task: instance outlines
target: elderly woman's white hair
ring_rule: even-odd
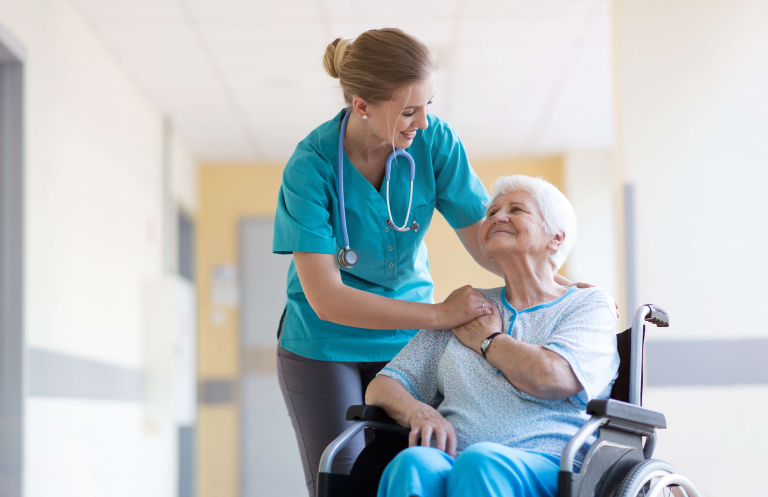
[[[543,219],[543,226],[548,235],[563,234],[565,239],[554,254],[550,255],[550,260],[555,271],[560,270],[576,240],[577,223],[574,211],[572,206],[563,193],[550,183],[542,179],[523,175],[513,175],[499,178],[495,181],[493,192],[487,205],[490,206],[498,196],[517,191],[523,191],[529,193],[537,204]]]

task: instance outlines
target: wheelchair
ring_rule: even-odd
[[[663,414],[642,407],[642,365],[645,322],[653,323],[658,327],[669,327],[669,315],[657,306],[648,304],[640,307],[635,313],[631,328],[617,335],[617,346],[620,358],[619,372],[609,399],[591,400],[587,407],[587,413],[591,415],[568,443],[562,454],[558,481],[559,497],[700,497],[699,492],[689,480],[681,475],[668,463],[652,458],[656,442],[656,430],[666,428],[666,420]],[[388,462],[399,452],[408,447],[408,428],[401,427],[380,408],[372,406],[351,406],[347,413],[347,419],[355,421],[327,447],[321,458],[318,477],[317,497],[376,497],[380,478]],[[361,452],[348,475],[331,473],[332,462],[336,454],[363,429],[374,438]],[[589,448],[578,471],[574,467],[575,455],[597,433]]]

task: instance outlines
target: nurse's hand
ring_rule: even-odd
[[[574,283],[559,274],[555,274],[554,279],[556,283],[562,286],[572,287],[573,286],[584,289],[585,288],[591,288],[595,286],[588,283],[582,282],[578,282]],[[616,315],[617,319],[620,317],[618,312],[619,308],[618,304],[614,298],[614,303],[616,311]]]
[[[475,289],[469,284],[455,290],[448,296],[444,302],[435,305],[438,309],[437,325],[434,329],[452,329],[474,320],[479,317],[486,316],[492,314],[491,305],[483,293]]]
[[[491,304],[492,314],[488,316],[484,316],[464,325],[452,329],[455,336],[467,347],[479,354],[482,355],[481,348],[482,342],[491,334],[497,332],[503,332],[503,325],[500,312],[496,304]]]

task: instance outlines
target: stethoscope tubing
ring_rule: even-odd
[[[338,162],[337,183],[339,202],[340,217],[343,235],[344,248],[349,249],[349,240],[346,221],[343,182],[343,158],[344,152],[343,147],[346,128],[351,111],[348,110],[345,115],[342,121],[340,132],[338,155]]]
[[[406,231],[418,229],[418,223],[414,222],[411,226],[406,227],[410,214],[415,176],[415,162],[412,156],[404,149],[394,149],[385,162],[386,200],[389,218],[387,221],[387,225],[398,231]],[[389,189],[392,161],[399,156],[404,157],[409,163],[410,169],[409,173],[410,185],[409,202],[404,223],[402,227],[398,227],[394,222],[391,211]],[[339,142],[338,157],[337,185],[338,191],[340,216],[344,246],[348,250],[350,249],[348,233],[346,221],[344,196],[343,179],[343,173],[344,141],[347,123],[352,112],[349,108],[345,114],[341,124]]]
[[[386,162],[385,169],[386,193],[386,200],[389,218],[388,225],[401,232],[408,231],[412,228],[406,227],[412,204],[412,198],[415,175],[415,162],[413,158],[409,153],[402,149],[395,149],[389,156]],[[410,182],[409,203],[406,212],[406,217],[402,227],[398,227],[394,222],[391,211],[389,190],[391,169],[392,160],[396,160],[397,155],[406,158],[409,163],[410,169]]]

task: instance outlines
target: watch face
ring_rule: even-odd
[[[482,350],[486,350],[488,347],[490,343],[490,339],[487,338],[483,340],[483,341],[481,344],[481,348]]]

